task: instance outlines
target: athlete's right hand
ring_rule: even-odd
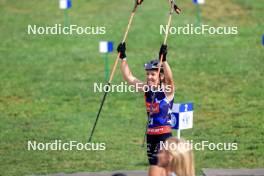
[[[125,54],[126,48],[126,43],[124,42],[125,43],[120,43],[117,48],[118,53],[120,53],[119,58],[123,60],[125,57],[126,59],[126,52]]]

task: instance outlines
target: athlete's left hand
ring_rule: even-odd
[[[138,5],[142,4],[143,0],[135,0],[137,1],[137,5]]]
[[[117,48],[118,53],[120,53],[119,56],[122,61],[125,57],[126,59],[126,43],[124,42],[125,43],[120,43]]]
[[[165,62],[166,61],[167,49],[167,45],[162,44],[160,50],[159,55],[159,59],[160,59],[162,55],[163,57],[162,58],[162,62]]]

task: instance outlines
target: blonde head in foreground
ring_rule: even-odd
[[[161,167],[165,168],[167,172],[167,175],[174,175],[172,174],[179,176],[195,176],[194,165],[194,158],[191,144],[184,140],[185,139],[180,139],[173,137],[171,137],[164,142],[164,145],[162,145],[158,155],[158,165]]]

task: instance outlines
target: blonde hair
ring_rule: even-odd
[[[170,171],[175,173],[178,176],[195,176],[194,162],[194,158],[191,144],[186,141],[183,139],[179,139],[175,137],[171,137],[165,141],[168,146],[166,150],[165,150],[171,157],[170,161],[168,166]]]

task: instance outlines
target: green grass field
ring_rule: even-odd
[[[146,118],[143,95],[139,93],[109,93],[94,136],[94,142],[105,142],[107,150],[103,151],[27,151],[27,140],[35,140],[39,142],[51,142],[57,138],[65,142],[72,140],[86,142],[97,113],[103,93],[93,93],[93,82],[104,82],[104,70],[102,57],[98,51],[98,41],[103,40],[111,40],[116,44],[121,41],[134,1],[81,0],[73,2],[73,8],[69,11],[70,23],[82,26],[106,26],[107,35],[27,35],[27,25],[32,24],[43,26],[51,26],[57,23],[63,24],[63,12],[59,10],[57,1],[0,0],[0,111],[0,175],[19,175],[44,174],[64,172],[71,173],[76,172],[114,170],[145,170],[147,166],[146,150],[140,147],[143,137]],[[171,35],[168,41],[169,49],[168,60],[173,70],[176,87],[175,102],[193,101],[195,105],[194,128],[181,132],[184,138],[198,142],[204,140],[212,142],[238,142],[238,151],[195,151],[196,171],[198,175],[202,168],[259,168],[264,166],[264,123],[263,116],[264,96],[263,92],[264,86],[264,50],[261,40],[264,30],[264,4],[262,0],[209,0],[202,8],[203,23],[215,26],[239,26],[239,35]],[[159,34],[159,25],[166,23],[168,12],[168,4],[161,0],[145,0],[138,10],[127,40],[127,49],[128,61],[132,70],[137,77],[144,80],[145,74],[142,66],[147,61],[157,55],[163,36]],[[183,10],[182,15],[173,17],[173,27],[195,22],[196,10],[191,1],[178,1]],[[119,68],[112,83],[117,84],[123,80]],[[109,54],[111,66],[117,53]]]

